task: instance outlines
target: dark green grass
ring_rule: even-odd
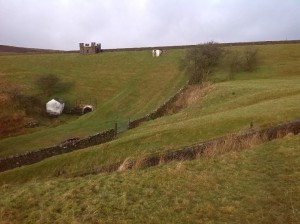
[[[299,136],[288,136],[283,139],[277,140],[238,152],[234,151],[215,157],[201,158],[193,161],[175,162],[142,170],[136,170],[68,179],[57,179],[44,181],[36,180],[21,185],[17,184],[2,185],[0,191],[1,195],[0,208],[0,218],[1,222],[22,223],[160,223],[300,223],[300,217],[300,167],[300,140]]]

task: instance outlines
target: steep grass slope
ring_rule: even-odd
[[[55,74],[61,78],[63,82],[69,82],[74,83],[73,89],[69,92],[61,92],[58,96],[70,103],[80,99],[84,102],[97,102],[96,110],[69,123],[53,128],[47,129],[40,127],[41,130],[34,133],[5,139],[0,141],[0,156],[10,155],[24,151],[52,145],[70,137],[81,137],[101,131],[108,128],[113,128],[114,120],[128,120],[146,114],[153,110],[161,104],[173,94],[186,82],[186,78],[182,73],[178,72],[177,66],[177,62],[182,55],[182,51],[170,51],[162,57],[158,58],[152,58],[151,52],[146,51],[138,52],[121,52],[103,53],[95,55],[63,54],[21,55],[0,56],[0,66],[1,82],[5,82],[7,86],[17,85],[22,87],[23,91],[32,93],[36,92],[33,85],[34,81],[38,75],[51,73]]]

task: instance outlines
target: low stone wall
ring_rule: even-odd
[[[110,141],[116,136],[115,130],[111,129],[82,139],[76,138],[69,139],[57,145],[50,147],[46,148],[42,148],[35,151],[32,151],[0,159],[0,172],[22,166],[35,163],[52,156],[61,154],[73,151],[79,149],[85,148]]]
[[[141,159],[136,159],[126,160],[114,163],[107,166],[104,166],[87,171],[75,173],[74,172],[73,176],[82,176],[101,173],[127,170],[135,168],[144,168],[157,165],[168,162],[176,160],[180,161],[185,160],[192,160],[207,154],[214,153],[214,149],[218,153],[222,152],[222,148],[225,151],[246,148],[265,142],[284,137],[285,136],[290,133],[296,134],[300,133],[300,119],[292,122],[276,125],[269,128],[258,130],[253,130],[251,129],[242,133],[225,136],[204,142],[199,144],[174,151],[171,151],[149,155]]]

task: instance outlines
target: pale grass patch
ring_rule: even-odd
[[[292,140],[296,139],[295,138],[295,135],[292,133],[287,133],[284,137],[283,139]]]
[[[125,171],[132,167],[132,165],[134,161],[131,157],[129,157],[125,159],[120,166],[119,165],[118,171]]]
[[[290,208],[291,212],[294,217],[300,217],[300,209],[296,206],[295,205],[297,201],[296,201],[297,199],[295,197],[295,190],[287,190],[284,194],[288,201],[289,202],[288,207]],[[300,189],[299,187],[298,192]]]
[[[147,158],[146,155],[141,155],[137,157],[133,163],[134,163],[133,166],[134,169],[140,169],[144,167],[145,165],[145,159]]]
[[[180,174],[186,171],[186,165],[182,159],[181,161],[175,162],[177,163],[173,166],[171,167],[173,168],[168,168],[168,172],[171,174],[176,175]]]
[[[148,156],[143,154],[137,157],[129,157],[124,160],[120,166],[119,165],[118,171],[124,171],[130,169],[140,169],[150,166],[154,164],[147,164],[150,162],[146,159],[148,159]],[[161,157],[160,156],[160,160],[159,164],[164,164],[163,158]],[[156,165],[155,163],[154,165]]]
[[[175,170],[177,171],[181,171],[185,170],[186,167],[184,161],[180,160],[182,161],[177,162],[175,166]]]
[[[127,193],[125,192],[124,191],[119,199],[119,206],[123,213],[124,213],[125,209],[126,211],[127,203]]]
[[[6,193],[6,190],[10,188],[10,185],[6,184],[3,184],[1,187],[4,193],[5,191]]]
[[[231,214],[235,212],[236,208],[233,206],[227,205],[229,206],[226,206],[220,207],[220,211],[227,214]]]
[[[202,203],[204,204],[199,204],[200,208],[199,209],[199,214],[205,214],[206,217],[209,216],[213,215],[216,211],[215,207],[211,204],[213,203],[207,202]]]
[[[159,161],[158,165],[162,165],[166,163],[165,159],[164,159],[163,155],[161,155]]]
[[[76,189],[73,188],[69,190],[61,196],[63,197],[61,198],[64,198],[66,200],[74,199],[77,198],[80,193],[80,191]]]
[[[212,181],[214,175],[210,172],[203,171],[203,172],[196,173],[198,174],[194,177],[194,181],[198,182],[203,187],[209,189],[211,185],[211,181]]]
[[[208,157],[214,157],[218,155],[223,154],[230,151],[238,151],[244,148],[250,148],[258,144],[263,142],[265,137],[261,137],[257,134],[254,135],[246,139],[238,139],[236,136],[240,135],[238,134],[236,135],[229,135],[221,142],[216,142],[204,149],[204,150],[201,155],[201,156]]]
[[[186,198],[183,198],[175,197],[174,203],[175,209],[174,207],[175,211],[178,210],[182,210],[186,208],[190,204],[190,200]]]
[[[81,224],[81,222],[76,220],[78,219],[76,217],[72,217],[72,220],[70,220],[71,222],[71,224]]]
[[[150,188],[147,188],[143,190],[143,193],[144,195],[149,197],[150,196],[154,193],[154,189]]]

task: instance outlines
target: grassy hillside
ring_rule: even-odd
[[[151,111],[163,102],[177,90],[186,80],[182,73],[178,73],[178,59],[184,56],[184,50],[169,50],[162,58],[152,58],[148,51],[126,52],[113,52],[95,55],[84,56],[77,54],[59,54],[4,56],[0,57],[0,64],[2,81],[10,85],[22,85],[26,91],[34,92],[33,85],[34,78],[39,74],[51,73],[59,75],[63,81],[75,83],[71,92],[63,93],[60,96],[70,102],[77,99],[96,99],[98,104],[95,112],[85,115],[74,121],[51,129],[42,130],[32,134],[9,138],[0,141],[0,157],[28,150],[36,149],[43,146],[49,146],[71,137],[80,137],[113,127],[114,120],[125,120],[143,115]],[[282,97],[286,94],[297,94],[298,89],[297,80],[299,73],[299,44],[281,44],[279,45],[263,45],[257,46],[259,59],[259,67],[254,73],[242,72],[235,74],[229,82],[216,84],[214,93],[207,99],[204,105],[202,101],[192,107],[198,107],[201,103],[201,110],[195,109],[196,116],[200,112],[207,115],[214,111],[224,110],[222,102],[231,102],[234,107],[245,106],[266,99]],[[217,81],[228,81],[228,65],[226,58],[219,66],[212,80]],[[241,47],[224,48],[242,51],[247,47]],[[238,99],[245,102],[239,105],[235,104]],[[215,103],[215,108],[210,104]],[[177,115],[174,119],[179,119]],[[281,90],[277,91],[279,86]]]
[[[57,75],[64,82],[70,82],[74,84],[73,89],[69,92],[63,92],[58,95],[69,103],[82,98],[84,102],[97,101],[96,111],[83,116],[66,124],[50,129],[46,129],[43,127],[37,128],[42,130],[34,133],[5,139],[0,141],[0,156],[12,154],[53,144],[74,136],[81,137],[101,131],[108,128],[113,128],[114,120],[123,120],[135,118],[150,112],[161,104],[178,90],[186,81],[186,77],[177,70],[177,62],[183,51],[174,51],[170,50],[164,57],[158,58],[152,58],[151,52],[146,51],[140,52],[123,52],[105,53],[94,55],[61,54],[24,55],[0,56],[0,66],[1,82],[5,82],[6,86],[21,86],[25,92],[35,92],[34,85],[34,81],[38,75],[51,73]]]
[[[249,128],[252,121],[255,129],[274,123],[287,121],[299,118],[300,104],[300,90],[299,85],[300,77],[296,76],[300,58],[300,54],[295,54],[294,49],[299,49],[300,45],[279,45],[275,45],[271,48],[267,46],[259,46],[260,56],[260,62],[257,72],[236,74],[233,80],[214,84],[206,95],[196,101],[187,108],[176,114],[160,118],[153,121],[146,122],[139,127],[119,135],[115,141],[106,144],[51,158],[36,164],[7,172],[7,179],[2,175],[3,180],[10,181],[22,181],[36,177],[45,178],[59,175],[72,176],[72,173],[82,172],[97,167],[124,160],[129,157],[143,156],[152,153],[176,149],[230,133],[241,131]],[[268,68],[264,77],[257,77],[257,73],[264,68]],[[283,68],[287,69],[286,64],[290,64],[291,73],[287,74]],[[283,56],[281,60],[277,58],[276,52],[280,51]],[[275,55],[274,63],[264,57],[271,57]],[[292,53],[291,58],[287,57],[288,52]],[[279,71],[284,71],[280,76]],[[288,62],[293,60],[293,64]],[[220,76],[220,72],[215,73]]]
[[[237,152],[230,152],[221,156],[204,158],[192,161],[171,163],[142,170],[136,170],[69,179],[62,178],[43,181],[37,180],[20,185],[2,185],[0,191],[1,195],[0,208],[0,222],[5,223],[133,223],[237,223],[245,222],[254,223],[300,223],[300,181],[299,177],[300,169],[300,136],[287,136],[286,138],[258,146],[248,150]]]
[[[282,139],[263,144],[241,152],[231,152],[214,158],[201,158],[195,161],[170,163],[146,169],[74,178],[75,174],[123,160],[127,158],[139,158],[151,153],[177,149],[223,135],[248,129],[251,122],[258,128],[299,118],[300,102],[300,44],[289,45],[275,45],[255,46],[259,51],[259,63],[256,72],[239,72],[228,81],[228,69],[225,59],[218,67],[213,78],[216,82],[210,86],[203,97],[199,98],[186,108],[178,113],[143,123],[138,128],[127,131],[117,136],[116,140],[105,144],[50,158],[35,164],[0,173],[1,194],[3,199],[0,203],[0,220],[4,222],[19,222],[64,223],[68,222],[79,223],[142,223],[146,222],[157,223],[191,223],[195,222],[222,223],[226,222],[235,223],[247,222],[252,223],[296,223],[300,222],[299,151],[300,137],[290,135]],[[120,108],[130,115],[141,115],[169,96],[186,80],[177,72],[169,82],[168,91],[160,86],[152,85],[156,92],[146,93],[141,89],[132,104],[136,110]],[[99,110],[70,123],[45,132],[38,132],[33,134],[47,133],[52,139],[57,140],[53,131],[60,133],[87,133],[94,130],[85,127],[82,123],[100,121],[95,115],[103,113]],[[175,73],[178,58],[184,55],[183,50],[173,50],[163,59]],[[17,145],[25,144],[30,135],[3,140],[0,144],[7,149],[15,150],[13,142]],[[107,98],[107,111],[122,104],[127,95]],[[118,52],[110,55],[135,55],[136,60],[148,56],[146,52]],[[157,102],[145,109],[144,105],[148,105],[151,94],[158,93],[163,97],[156,96]],[[152,70],[155,59],[144,71]],[[37,146],[47,140],[36,139]],[[140,80],[136,80],[135,88],[140,88]],[[137,104],[141,96],[143,104]],[[124,90],[126,85],[132,82],[124,82]],[[28,147],[36,143],[30,141]],[[233,49],[243,50],[242,46]],[[109,113],[103,117],[109,119]]]

